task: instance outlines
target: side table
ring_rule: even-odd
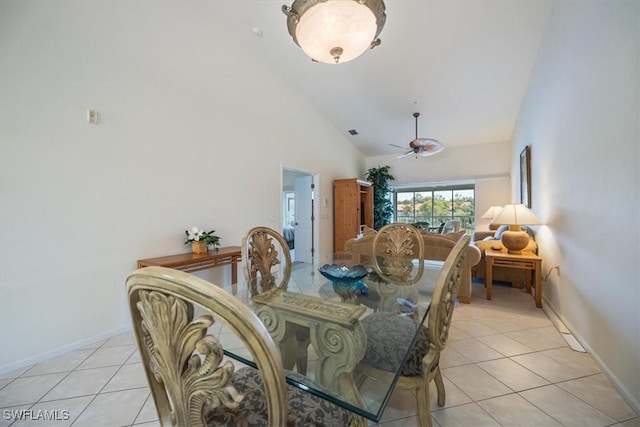
[[[521,269],[526,270],[525,279],[527,293],[532,293],[532,281],[535,288],[535,303],[538,308],[542,308],[541,301],[542,294],[541,285],[541,268],[542,258],[531,252],[522,252],[522,254],[509,254],[506,250],[498,251],[489,249],[485,251],[486,267],[485,279],[486,289],[486,296],[488,300],[492,300],[492,270],[494,266],[506,268]]]
[[[187,272],[193,272],[227,265],[231,265],[232,284],[237,284],[237,267],[241,260],[241,249],[238,245],[237,246],[221,247],[217,252],[213,251],[209,251],[203,254],[186,253],[147,259],[137,260],[137,268],[141,268],[149,266],[159,266],[171,268]]]

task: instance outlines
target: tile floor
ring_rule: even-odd
[[[446,405],[440,408],[435,401],[435,389],[431,388],[433,426],[610,426],[640,427],[640,419],[613,387],[590,356],[571,349],[541,309],[537,309],[531,296],[518,289],[494,285],[493,301],[485,301],[483,284],[475,283],[472,304],[456,306],[448,345],[441,358],[441,367],[446,389]],[[132,333],[125,333],[96,344],[0,377],[0,426],[53,425],[96,426],[154,426],[159,425]],[[380,423],[371,425],[409,427],[418,425],[414,396],[408,391],[395,391]],[[11,410],[53,411],[61,421],[13,420]]]

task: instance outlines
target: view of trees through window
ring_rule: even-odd
[[[399,189],[395,191],[395,214],[397,222],[414,223],[419,223],[423,228],[427,227],[432,231],[438,231],[441,225],[448,220],[461,220],[461,227],[469,233],[473,232],[475,213],[475,190],[473,184],[461,186],[413,189]]]

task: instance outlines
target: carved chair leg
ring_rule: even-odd
[[[438,405],[440,406],[444,406],[446,400],[446,396],[445,389],[444,385],[439,366],[436,369],[435,375],[434,377],[434,381],[436,385],[438,398]]]
[[[432,423],[430,407],[429,396],[429,381],[423,381],[421,386],[416,388],[416,400],[420,425],[422,427],[432,427]]]

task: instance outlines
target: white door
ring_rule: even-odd
[[[312,189],[313,177],[310,175],[301,177],[295,179],[294,187],[295,199],[294,245],[295,249],[295,261],[312,263]]]

